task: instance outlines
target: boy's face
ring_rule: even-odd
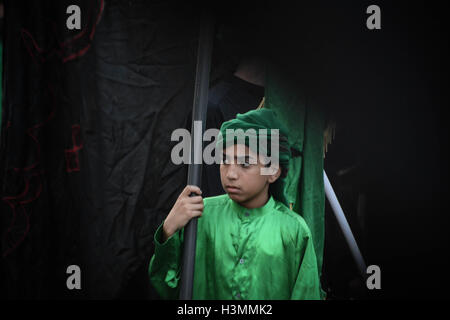
[[[269,185],[277,180],[281,172],[279,168],[270,175],[262,175],[261,170],[264,166],[257,155],[244,145],[236,144],[225,149],[223,153],[223,160],[220,166],[221,183],[224,189],[228,194],[230,198],[246,208],[255,208],[260,207],[265,204],[268,198],[268,193]]]

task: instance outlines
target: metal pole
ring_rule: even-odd
[[[351,230],[347,220],[337,198],[335,193],[324,170],[324,181],[325,193],[328,200],[335,215],[339,225],[340,226],[346,241],[350,249],[352,255],[357,265],[359,271],[363,278],[367,277],[366,276],[366,265]]]
[[[200,24],[197,59],[195,86],[193,105],[191,134],[191,160],[188,169],[188,185],[195,185],[201,187],[201,183],[203,151],[203,144],[202,133],[205,127],[209,84],[209,79],[214,30],[214,24],[212,14],[205,9],[202,13]],[[197,223],[197,218],[193,218],[184,228],[184,245],[180,292],[180,300],[188,300],[192,299],[192,292],[194,276]]]

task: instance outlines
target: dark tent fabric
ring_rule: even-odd
[[[3,27],[2,29],[3,23],[3,19],[0,19],[0,131],[1,129],[1,121],[3,94],[3,78],[2,80],[3,74],[3,36],[2,38],[3,32]]]
[[[13,1],[5,7],[5,103],[2,115],[0,174],[1,182],[0,200],[1,269],[2,294],[10,298],[126,298],[141,297],[159,298],[148,283],[147,268],[153,249],[153,233],[169,211],[186,182],[187,166],[174,165],[170,159],[170,150],[177,143],[169,141],[174,128],[190,128],[198,40],[198,7],[177,2],[126,1],[52,1],[44,3],[37,1]],[[263,88],[252,85],[232,76],[244,48],[249,39],[242,30],[249,20],[244,15],[239,17],[242,23],[231,30],[223,27],[216,43],[219,60],[211,69],[212,101],[221,97],[237,107],[236,112],[255,108],[263,96]],[[79,5],[81,12],[81,30],[67,30],[66,24],[68,5]],[[72,264],[81,268],[81,290],[67,290],[67,269]],[[218,24],[231,23],[226,10],[218,18]]]
[[[198,30],[195,11],[188,6],[167,2],[86,0],[82,1],[9,1],[6,8],[5,52],[5,100],[2,123],[0,175],[1,187],[1,214],[0,218],[2,259],[1,288],[6,297],[36,298],[57,297],[121,298],[137,273],[143,272],[132,294],[143,297],[148,285],[145,273],[153,248],[152,239],[156,227],[166,215],[186,180],[185,166],[174,166],[170,160],[170,134],[175,128],[185,127],[192,104]],[[66,30],[66,8],[72,4],[78,5],[82,13],[82,30]],[[68,265],[80,265],[83,290],[67,290],[66,284]]]

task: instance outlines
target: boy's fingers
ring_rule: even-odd
[[[200,216],[202,215],[202,211],[198,210],[193,210],[195,211],[191,211],[191,216],[194,217]]]
[[[189,197],[189,202],[192,203],[198,204],[199,203],[203,203],[203,197],[199,196],[192,196],[194,197]]]
[[[187,185],[183,191],[182,194],[186,196],[188,196],[192,193],[200,194],[202,193],[199,187],[192,185]]]
[[[180,193],[180,197],[184,196],[188,196],[190,192],[190,189],[188,184],[183,190],[181,194]]]
[[[190,188],[189,196],[192,193],[196,193],[197,195],[201,195],[202,191],[201,190],[198,186],[191,185],[189,186]]]
[[[189,208],[192,210],[203,210],[204,207],[203,204],[191,204]]]

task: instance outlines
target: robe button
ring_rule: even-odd
[[[244,263],[244,259],[241,258],[240,260],[240,264],[243,264]]]
[[[247,212],[245,212],[245,216],[247,216],[248,218],[249,214],[248,212]]]

